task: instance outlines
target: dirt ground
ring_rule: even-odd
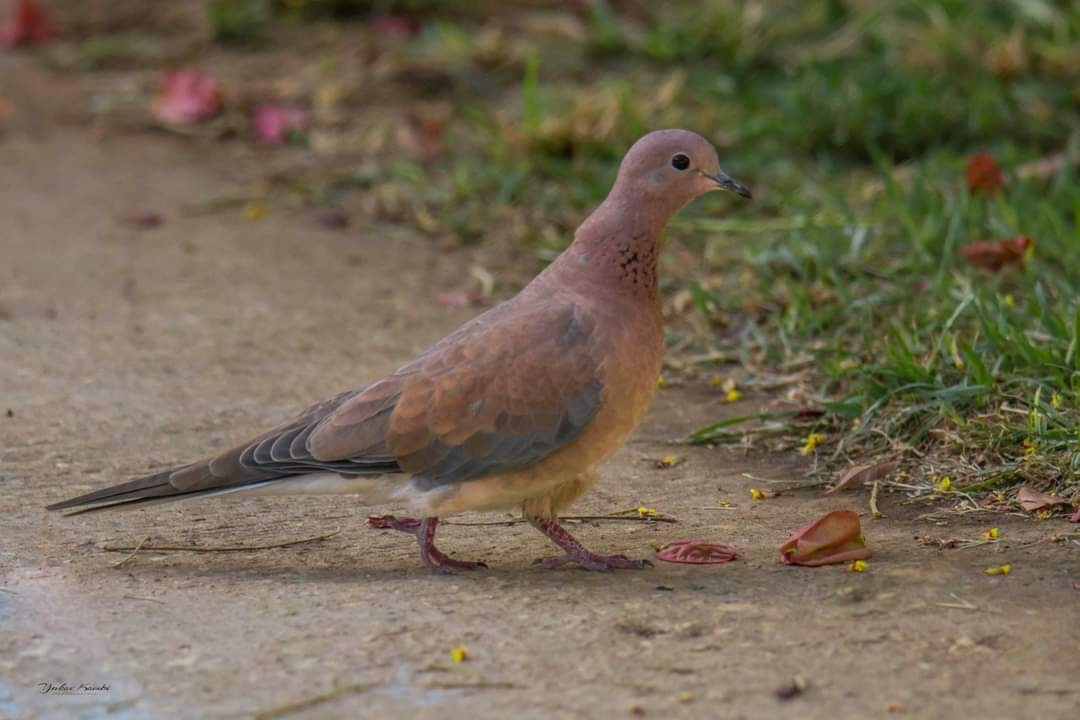
[[[645,503],[677,518],[677,524],[610,522],[573,526],[592,549],[649,557],[652,544],[689,536],[721,540],[740,549],[739,561],[711,568],[660,564],[647,571],[604,574],[534,568],[530,561],[555,552],[542,536],[522,525],[445,527],[440,545],[456,557],[487,559],[490,570],[436,577],[423,570],[411,539],[366,527],[368,510],[343,497],[211,501],[73,519],[43,511],[49,502],[187,459],[250,435],[318,398],[379,377],[474,313],[433,303],[431,289],[454,288],[479,250],[439,252],[425,239],[388,227],[321,228],[303,211],[272,207],[261,221],[246,220],[238,210],[190,217],[177,208],[234,192],[255,177],[257,160],[238,148],[150,134],[100,141],[85,127],[43,127],[25,101],[0,136],[0,709],[2,718],[666,717],[671,718],[1072,718],[1080,701],[1080,543],[1034,542],[1069,528],[1062,522],[979,514],[920,520],[931,507],[906,505],[898,494],[881,498],[886,519],[869,519],[864,493],[828,498],[807,490],[752,503],[747,476],[797,480],[806,469],[798,460],[672,446],[665,442],[728,410],[712,394],[678,387],[663,391],[635,440],[605,468],[603,481],[573,512],[600,515]],[[783,567],[776,548],[796,527],[837,506],[857,509],[875,554],[868,572]],[[100,545],[130,545],[149,535],[161,544],[269,544],[335,532],[325,541],[262,551],[203,553],[142,552],[126,562]],[[1002,528],[999,544],[942,551],[915,538],[978,538],[990,524]],[[163,227],[143,232],[116,220],[133,209],[158,209],[166,215]],[[109,686],[87,694],[42,693],[40,683]],[[647,460],[673,452],[688,456],[685,465],[659,471]],[[799,676],[806,690],[785,701],[776,694]],[[986,566],[1012,563],[1009,576],[987,577]],[[15,60],[0,59],[0,76],[16,78]],[[454,664],[449,651],[466,645],[469,660]],[[750,397],[741,409],[753,409],[769,398]],[[735,510],[706,509],[729,500]]]

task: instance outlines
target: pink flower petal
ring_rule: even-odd
[[[167,124],[180,125],[197,123],[208,119],[218,114],[221,108],[221,93],[217,82],[208,76],[196,70],[184,69],[168,73],[163,76],[159,93],[153,102],[152,111],[159,120]]]
[[[700,540],[679,540],[667,544],[657,552],[657,558],[662,561],[685,564],[717,564],[729,562],[736,558],[736,550],[727,545]]]
[[[839,510],[830,512],[795,532],[780,548],[781,561],[787,564],[810,566],[844,563],[871,557],[872,553],[865,545],[857,513],[849,510]]]
[[[0,46],[10,48],[20,45],[36,45],[46,43],[56,37],[52,22],[47,15],[34,0],[16,0],[11,18],[0,29]]]
[[[270,144],[284,144],[292,133],[301,133],[307,130],[309,126],[309,116],[307,110],[297,105],[265,104],[255,108],[252,117],[252,124],[255,135],[259,141]]]

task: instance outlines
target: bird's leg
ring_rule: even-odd
[[[438,517],[426,517],[422,519],[386,515],[368,517],[369,526],[378,529],[392,529],[414,535],[420,547],[421,558],[426,567],[436,572],[447,572],[450,568],[470,570],[488,566],[480,561],[463,561],[450,558],[435,547],[434,536],[438,521]]]
[[[576,563],[585,569],[601,571],[624,568],[641,569],[652,565],[651,561],[630,559],[623,555],[604,556],[593,553],[585,548],[573,535],[555,520],[533,516],[527,516],[529,523],[561,548],[565,554],[559,557],[539,559],[533,562],[549,567],[557,566],[570,562]]]

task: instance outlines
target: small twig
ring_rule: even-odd
[[[112,564],[113,568],[119,568],[134,558],[135,556],[143,547],[150,540],[150,536],[146,536],[133,548],[130,547],[117,550],[130,550],[130,554],[119,561]]]
[[[954,593],[950,593],[950,596],[957,601],[954,603],[948,603],[942,602],[936,603],[937,606],[942,607],[966,610],[978,610],[977,606],[960,598]]]
[[[129,546],[100,546],[102,550],[114,552],[132,551],[131,556],[113,565],[117,568],[136,554],[141,549],[164,552],[182,551],[197,552],[240,552],[282,548],[305,543],[327,540],[341,533],[341,527],[332,532],[318,536],[262,545],[234,546],[201,546],[167,545],[144,546],[150,538],[146,538],[133,548]]]
[[[880,484],[880,481],[876,480],[873,483],[869,500],[869,505],[873,519],[884,518],[883,514],[879,511],[877,503]]]
[[[156,598],[130,595],[124,595],[123,598],[132,600],[143,601],[147,601],[162,604],[166,604],[161,600]]]
[[[255,720],[272,720],[304,710],[338,698],[347,695],[366,692],[376,687],[374,683],[358,683],[337,688],[331,691],[257,712],[253,716]]]
[[[5,592],[11,594],[16,595],[19,594],[15,591],[7,588],[1,587],[0,588],[0,592]]]
[[[1080,538],[1080,532],[1073,533],[1052,534],[1031,542],[1018,546],[1018,549],[1024,549],[1048,542],[1062,542],[1076,538]]]
[[[716,510],[733,511],[739,508],[736,506],[733,505],[729,506],[699,506],[695,509],[710,510]]]

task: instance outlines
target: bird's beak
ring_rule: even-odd
[[[717,189],[725,190],[731,192],[748,199],[752,198],[752,193],[745,185],[729,176],[720,169],[714,174],[702,173],[709,179],[713,181],[717,184]]]

